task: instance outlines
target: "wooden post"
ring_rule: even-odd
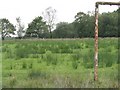
[[[95,7],[96,5],[95,12],[95,50],[94,63],[94,79],[95,81],[98,80],[98,4],[96,3]]]
[[[94,62],[94,79],[95,81],[98,80],[98,15],[99,9],[99,5],[118,5],[119,7],[120,3],[120,2],[96,2],[95,7],[95,49]]]

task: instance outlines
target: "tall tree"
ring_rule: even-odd
[[[53,32],[54,37],[59,38],[74,38],[75,37],[75,33],[74,28],[72,23],[62,22],[58,23],[58,25],[57,23],[56,28]]]
[[[2,31],[1,32],[2,36],[2,40],[4,40],[5,37],[11,35],[9,34],[14,34],[15,28],[13,24],[9,22],[9,20],[5,18],[1,19],[0,20],[0,26]]]
[[[24,26],[21,22],[21,18],[19,17],[16,18],[17,24],[17,30],[18,28],[17,33],[18,37],[20,40],[23,36],[24,31],[25,33],[24,29]]]
[[[84,37],[85,31],[85,27],[87,23],[86,24],[87,18],[86,17],[87,15],[86,14],[82,12],[78,12],[76,16],[75,15],[75,19],[74,24],[76,28],[75,29],[78,34],[78,37]],[[85,19],[86,19],[86,20],[85,21]]]
[[[54,28],[56,17],[56,10],[51,7],[48,7],[45,11],[44,13],[43,11],[43,15],[46,22],[48,26],[48,29],[50,33],[50,38],[52,38],[52,29]]]
[[[47,22],[44,22],[42,17],[40,16],[38,17],[36,17],[32,22],[28,24],[28,27],[26,32],[26,36],[30,37],[31,35],[33,37],[46,38],[48,37],[49,33],[46,23]]]
[[[114,37],[118,36],[118,13],[116,12],[111,12],[113,13],[107,12],[109,13],[102,13],[99,17],[99,36],[104,37]]]
[[[93,17],[91,13],[90,15],[90,11],[88,14],[86,14],[82,12],[78,12],[76,16],[75,17],[75,21],[73,22],[74,24],[75,30],[77,33],[79,38],[80,37],[93,37],[94,35],[94,15]]]

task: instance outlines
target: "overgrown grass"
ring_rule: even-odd
[[[92,39],[61,40],[20,40],[3,41],[3,46],[2,44],[3,52],[2,50],[3,58],[3,63],[2,67],[3,71],[3,87],[22,88],[20,87],[27,88],[25,87],[34,88],[38,88],[36,87],[44,88],[53,87],[51,88],[61,87],[76,88],[74,87],[83,88],[111,88],[118,87],[118,43],[117,38],[109,38],[99,39],[99,71],[98,69],[99,80],[95,82],[93,79],[94,75],[94,39],[90,38]]]

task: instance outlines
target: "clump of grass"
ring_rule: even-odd
[[[29,68],[32,69],[33,65],[33,63],[30,63]]]
[[[11,71],[13,68],[12,63],[10,66]]]
[[[17,48],[15,53],[16,55],[16,59],[25,58],[27,58],[28,57],[29,49],[24,47],[19,47],[21,48]]]
[[[73,50],[69,48],[63,48],[65,49],[60,49],[60,52],[63,53],[73,53]]]
[[[43,59],[44,58],[42,53],[41,55],[41,59]]]
[[[39,55],[37,54],[32,54],[32,58],[39,58]]]
[[[50,51],[46,51],[45,56],[44,57],[47,64],[47,65],[54,64],[52,65],[57,65],[57,58],[55,54],[54,54]]]
[[[38,58],[37,63],[41,63],[41,60],[39,59]]]
[[[73,69],[77,69],[78,67],[78,63],[75,59],[75,61],[72,61],[72,65]]]
[[[27,66],[26,62],[23,62],[22,64],[22,68],[25,69],[27,68]]]
[[[100,63],[99,67],[105,67],[103,66],[107,67],[111,67],[114,63],[117,63],[117,58],[116,60],[117,56],[117,54],[116,56],[113,52],[113,54],[109,52],[104,51],[100,51],[102,52],[99,52],[99,58],[98,56],[99,61],[99,65]]]
[[[93,63],[94,58],[92,57],[94,57],[94,53],[92,49],[88,49],[86,53],[86,54],[83,55],[83,62],[82,63],[85,68],[93,68],[94,66],[94,61]]]
[[[80,43],[80,47],[81,49],[88,48],[88,44],[87,46],[86,43]]]
[[[72,58],[75,60],[79,60],[81,57],[81,53],[78,51],[77,51],[73,53]]]
[[[12,76],[9,80],[10,89],[11,87],[12,89],[15,85],[17,81],[16,78],[16,77]]]
[[[78,67],[78,62],[80,58],[80,53],[79,52],[75,52],[72,56],[72,65],[73,69],[77,69]]]
[[[35,78],[46,78],[47,76],[47,74],[46,73],[41,71],[38,69],[33,69],[29,72],[28,77],[32,79]]]
[[[7,48],[6,53],[5,51],[3,57],[6,58],[14,58],[15,57],[14,50],[10,49],[12,48]]]

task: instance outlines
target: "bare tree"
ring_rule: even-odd
[[[56,10],[51,7],[47,7],[49,8],[45,9],[45,12],[42,13],[45,21],[46,21],[46,25],[47,24],[50,35],[50,38],[52,38],[52,29],[54,28],[56,17]]]
[[[24,28],[24,26],[21,22],[21,21],[20,17],[18,17],[16,18],[17,24],[17,26],[16,26],[18,30],[17,31],[18,38],[21,39],[23,36],[24,31],[25,33]]]

